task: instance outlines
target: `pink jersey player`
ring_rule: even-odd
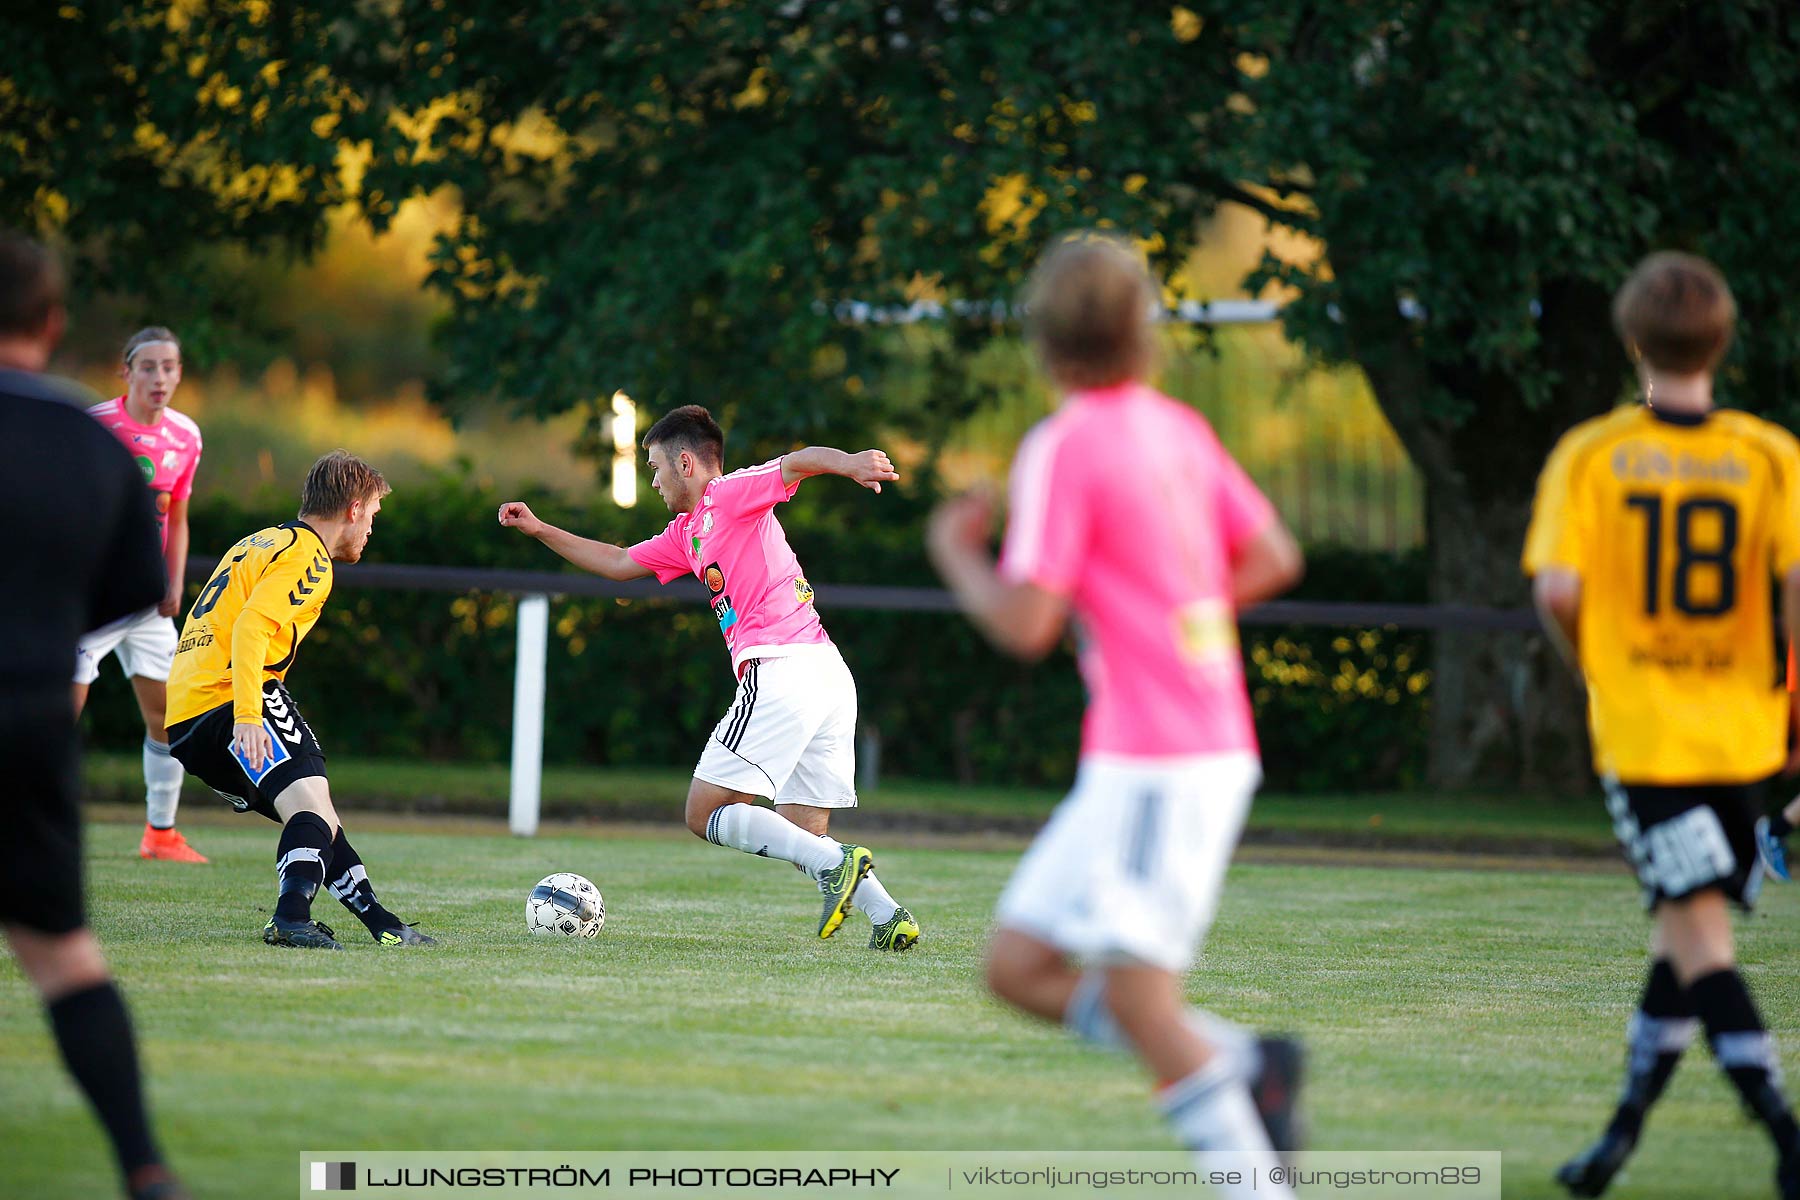
[[[167,679],[178,640],[172,619],[182,608],[189,539],[187,511],[203,443],[195,421],[169,407],[182,379],[180,342],[167,327],[154,326],[139,331],[128,340],[122,357],[127,393],[87,410],[123,444],[135,460],[152,495],[169,585],[161,605],[85,635],[78,647],[73,680],[78,713],[105,657],[114,656],[134,687],[145,724],[144,765],[147,822],[139,853],[144,857],[199,863],[206,861],[174,827],[184,770],[169,754],[165,725]]]
[[[164,544],[168,542],[168,519],[171,506],[190,498],[203,444],[199,427],[191,418],[171,408],[163,408],[160,421],[152,425],[141,424],[128,410],[125,396],[121,396],[89,408],[88,413],[101,422],[130,452],[142,471],[150,489]]]
[[[1035,271],[1024,308],[1033,346],[1063,405],[1022,443],[1013,468],[1009,527],[999,564],[988,553],[991,513],[979,495],[951,501],[934,513],[927,538],[933,562],[978,628],[1002,650],[1030,660],[1046,654],[1073,620],[1090,697],[1074,786],[1025,855],[1000,898],[986,965],[987,984],[1001,1000],[1101,1045],[1133,1048],[1162,1085],[1157,1101],[1177,1138],[1196,1152],[1234,1151],[1243,1174],[1220,1191],[1245,1200],[1292,1200],[1277,1174],[1277,1152],[1293,1149],[1301,1050],[1290,1038],[1260,1038],[1185,1003],[1183,979],[1212,917],[1261,772],[1236,633],[1237,608],[1277,595],[1299,577],[1300,552],[1269,504],[1224,450],[1204,418],[1144,383],[1154,363],[1160,289],[1131,243],[1089,231],[1052,248]]]
[[[695,766],[684,813],[689,831],[715,844],[793,863],[817,884],[823,898],[817,936],[831,938],[853,906],[871,919],[870,948],[882,951],[905,951],[919,940],[921,926],[874,873],[872,852],[828,837],[830,812],[857,805],[855,762],[858,700],[854,678],[814,611],[812,590],[772,511],[811,476],[838,475],[876,492],[900,476],[880,449],[851,454],[830,447],[808,447],[760,465],[725,474],[723,432],[706,409],[690,404],[663,416],[643,437],[653,485],[675,516],[661,533],[627,548],[580,537],[539,520],[523,502],[501,505],[498,521],[538,539],[583,569],[623,582],[653,574],[664,585],[690,573],[702,581],[729,652],[738,686],[732,704],[713,730]]]
[[[1072,394],[1062,410],[1041,424],[1021,446],[1012,472],[1011,516],[1000,568],[1002,576],[1067,598],[1080,624],[1081,665],[1090,695],[1082,741],[1083,752],[1154,758],[1257,749],[1238,648],[1230,571],[1232,558],[1274,515],[1269,503],[1226,452],[1202,416],[1140,383]]]
[[[746,660],[788,656],[791,647],[830,643],[813,605],[813,591],[771,510],[797,493],[799,479],[784,484],[781,459],[716,477],[706,485],[697,508],[676,516],[660,534],[629,547],[630,557],[666,584],[687,573],[702,580],[732,659],[734,674],[740,674]]]

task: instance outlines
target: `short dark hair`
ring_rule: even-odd
[[[1155,363],[1154,309],[1160,296],[1139,252],[1118,236],[1086,230],[1054,245],[1040,260],[1026,288],[1026,330],[1044,367],[1058,385],[1065,388],[1102,387],[1148,376]]]
[[[343,449],[337,449],[322,456],[313,464],[302,487],[299,516],[340,517],[353,502],[370,500],[389,494],[392,490],[379,471],[360,458]]]
[[[1667,251],[1652,254],[1638,265],[1617,292],[1613,305],[1614,324],[1627,349],[1654,369],[1679,375],[1713,371],[1730,346],[1736,315],[1735,301],[1721,272],[1708,260],[1686,253]]]
[[[128,339],[123,350],[123,361],[125,366],[129,367],[136,352],[145,345],[160,342],[175,344],[179,358],[180,350],[180,340],[168,327],[158,326],[150,326],[139,330]]]
[[[717,466],[723,467],[724,434],[707,409],[698,405],[686,405],[673,410],[654,423],[644,436],[642,444],[646,450],[659,444],[675,448],[686,449]]]
[[[56,256],[42,244],[14,231],[0,229],[0,336],[36,335],[43,331],[53,312],[64,304],[65,278]]]

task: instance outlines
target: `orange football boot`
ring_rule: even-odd
[[[139,848],[140,857],[144,859],[157,859],[193,863],[209,863],[208,859],[192,847],[176,828],[160,830],[146,824],[145,829]]]

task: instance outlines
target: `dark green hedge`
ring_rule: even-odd
[[[339,589],[302,649],[288,682],[329,754],[504,761],[509,748],[514,648],[512,597]],[[1040,784],[1067,781],[1075,761],[1083,690],[1068,653],[1032,669],[995,655],[957,616],[830,610],[823,617],[858,678],[863,725],[881,734],[884,772],[911,777]],[[690,763],[730,698],[733,685],[717,626],[701,606],[668,602],[560,600],[552,602],[545,755],[550,762],[661,765]],[[1420,772],[1429,677],[1425,636],[1379,631],[1249,630],[1246,654],[1271,786],[1289,789],[1387,788],[1412,782]],[[921,549],[922,503],[894,490],[877,497],[835,480],[810,483],[780,517],[814,582],[936,586]],[[372,562],[556,569],[556,556],[495,522],[499,496],[460,476],[390,496],[368,549]],[[1301,595],[1320,599],[1418,600],[1424,591],[1421,561],[1315,549]],[[195,554],[210,558],[248,531],[292,516],[292,499],[268,493],[243,503],[216,497],[197,503],[191,517]],[[624,513],[603,500],[580,512],[544,496],[527,497],[542,517],[606,540],[629,542],[659,529],[668,516],[657,500]],[[128,690],[107,666],[90,705],[90,738],[106,745],[127,745],[142,734]]]

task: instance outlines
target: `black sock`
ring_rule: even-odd
[[[130,1020],[122,998],[110,980],[52,1001],[47,1006],[57,1045],[70,1073],[87,1096],[109,1136],[122,1173],[128,1175],[161,1161],[150,1132]]]
[[[1636,1142],[1648,1111],[1664,1091],[1686,1048],[1691,1044],[1697,1024],[1690,999],[1678,983],[1667,959],[1657,959],[1651,965],[1640,1005],[1628,1023],[1626,1079],[1614,1116],[1607,1131]]]
[[[325,820],[314,812],[303,811],[296,814],[285,823],[278,845],[277,868],[280,886],[275,915],[286,921],[305,921],[309,919],[312,898],[323,883],[331,854],[332,832]]]
[[[398,929],[403,923],[378,901],[359,855],[348,842],[341,824],[331,846],[331,863],[327,883],[332,894],[365,925],[372,934],[379,935],[382,931]]]
[[[1716,1060],[1740,1094],[1749,1111],[1766,1125],[1781,1154],[1800,1153],[1800,1132],[1781,1088],[1781,1079],[1772,1041],[1767,1033],[1754,1002],[1735,968],[1727,968],[1694,980],[1687,989],[1695,1010],[1704,1024]]]
[[[1778,811],[1769,818],[1769,833],[1778,840],[1785,840],[1792,832],[1794,827],[1785,816],[1785,811]]]

